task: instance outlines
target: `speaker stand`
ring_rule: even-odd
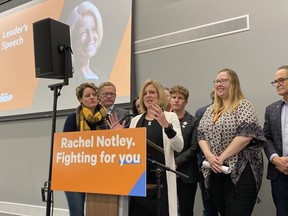
[[[59,42],[58,43],[58,51],[62,56],[62,70],[64,70],[64,82],[56,84],[51,85],[47,86],[54,92],[53,97],[53,101],[52,122],[51,137],[50,154],[49,171],[48,176],[48,180],[43,184],[45,185],[41,188],[42,200],[44,202],[46,202],[46,216],[54,215],[53,214],[53,210],[51,215],[51,210],[53,206],[53,191],[51,190],[52,168],[53,158],[54,138],[54,134],[56,130],[57,105],[58,97],[61,95],[60,92],[63,86],[69,84],[69,78],[66,61],[68,57],[67,51],[68,53],[68,50],[70,55],[72,52],[71,47],[66,47],[63,43]],[[47,200],[45,197],[46,192],[47,194]]]

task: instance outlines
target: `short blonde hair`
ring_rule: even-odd
[[[98,9],[94,4],[89,1],[84,1],[74,8],[74,9],[69,15],[67,19],[67,23],[70,27],[71,37],[73,40],[73,33],[78,31],[78,20],[82,17],[83,17],[87,15],[91,15],[94,19],[97,25],[97,33],[99,37],[99,38],[97,46],[98,48],[101,44],[103,36],[103,27],[102,18],[100,13]]]
[[[184,86],[178,85],[173,86],[170,90],[170,94],[177,94],[175,93],[182,94],[187,102],[188,99],[189,97],[189,92]]]
[[[98,86],[99,92],[100,93],[101,92],[103,87],[110,86],[112,86],[114,89],[116,94],[116,89],[115,85],[111,82],[107,81],[108,82],[104,82],[100,83],[99,88]]]

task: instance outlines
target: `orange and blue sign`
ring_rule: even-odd
[[[54,133],[53,160],[51,186],[52,190],[69,191],[106,194],[138,196],[146,196],[146,128],[130,128],[132,129],[105,130],[78,132]]]

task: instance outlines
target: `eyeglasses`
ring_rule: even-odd
[[[225,84],[230,80],[228,79],[222,79],[218,80],[214,80],[213,83],[215,85],[220,84],[218,83],[222,84]]]
[[[117,95],[115,93],[109,92],[104,92],[100,94],[105,97],[111,96],[109,97],[114,97]]]
[[[285,82],[288,78],[280,78],[277,80],[275,80],[270,83],[274,86],[278,85],[276,84],[278,83],[279,85],[283,85],[284,84],[284,80]]]

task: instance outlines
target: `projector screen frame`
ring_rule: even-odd
[[[129,94],[130,101],[122,103],[115,103],[116,106],[119,107],[130,110],[131,108],[131,101],[135,98],[137,94],[136,85],[136,78],[134,56],[134,21],[135,7],[135,3],[131,0],[131,42],[130,40],[131,46],[130,44],[131,50],[131,54],[130,59],[131,57],[130,66],[130,96]],[[29,113],[25,112],[22,114],[11,114],[0,116],[0,122],[12,121],[23,120],[35,119],[46,118],[51,118],[52,116],[52,106],[51,106],[48,111],[38,112],[33,112]],[[57,116],[65,116],[72,112],[74,112],[76,107],[74,108],[62,109],[58,109],[57,112]],[[51,92],[50,91],[47,85],[47,92]],[[64,85],[63,89],[67,88]],[[59,98],[61,101],[61,96]],[[52,96],[52,91],[51,94]]]

